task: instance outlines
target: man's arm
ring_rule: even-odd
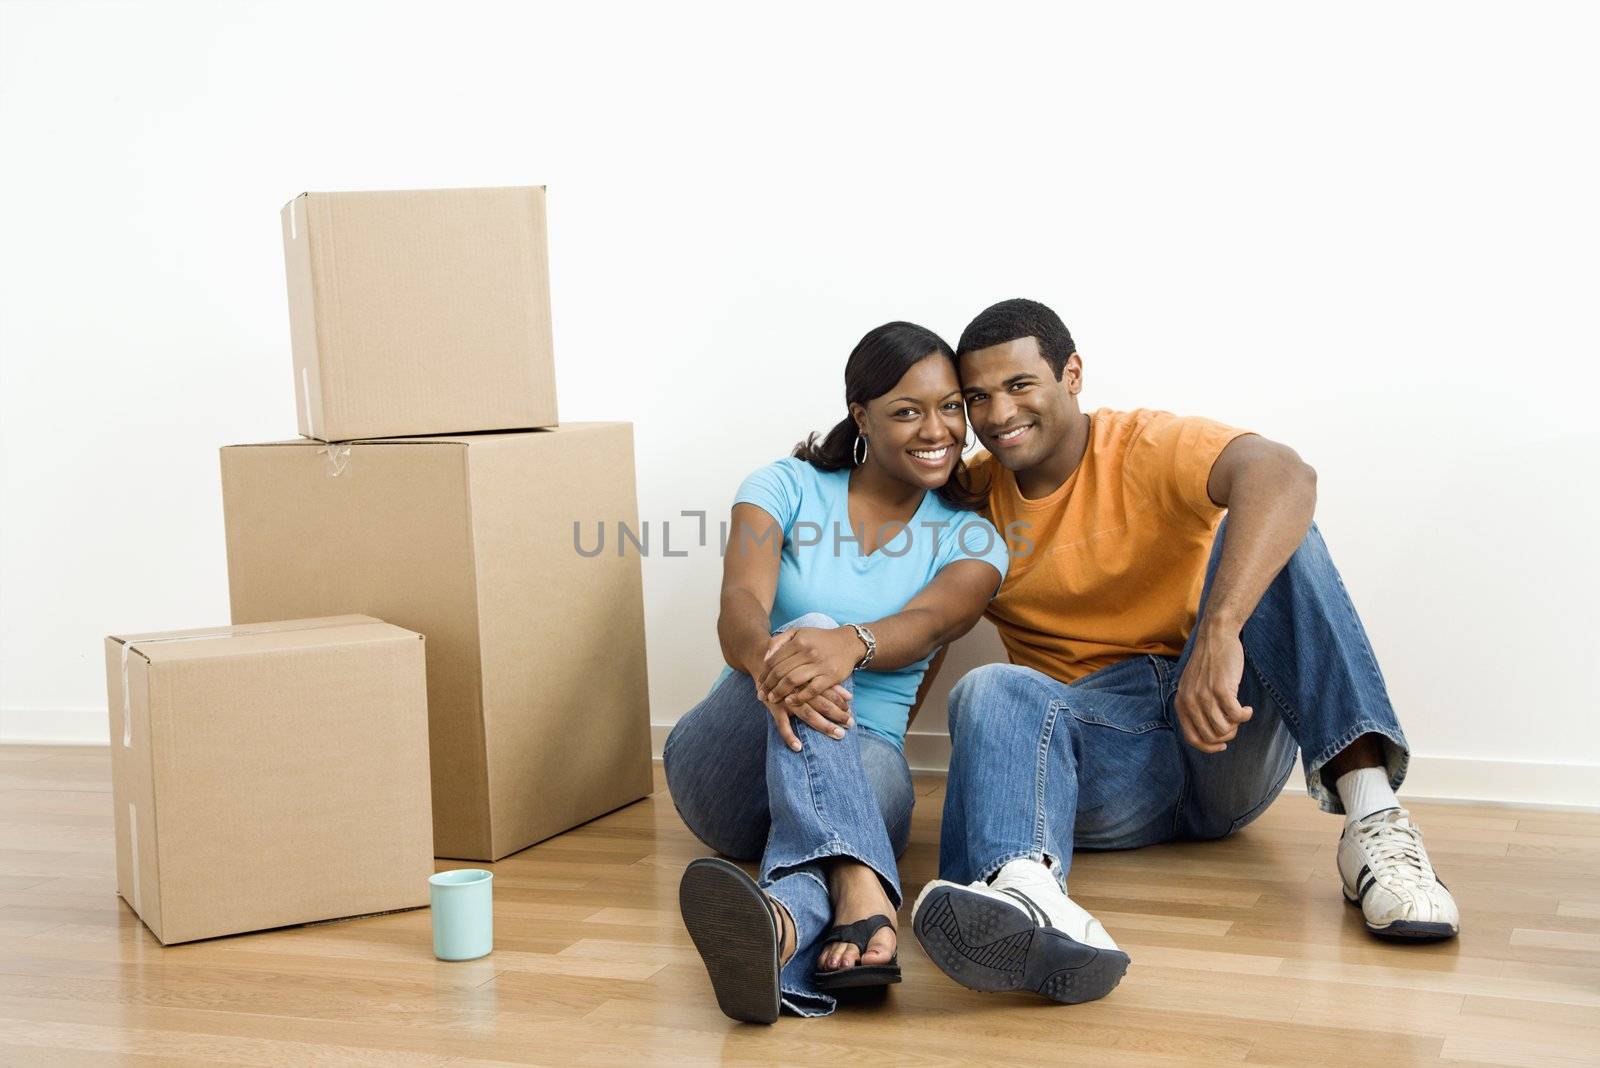
[[[1239,705],[1237,695],[1245,664],[1239,632],[1269,585],[1305,538],[1313,518],[1316,498],[1316,473],[1290,448],[1254,434],[1236,438],[1221,451],[1211,470],[1206,489],[1213,502],[1229,510],[1221,557],[1207,599],[1200,609],[1193,649],[1179,686],[1176,703],[1181,728],[1189,744],[1205,752],[1220,752],[1254,710]]]

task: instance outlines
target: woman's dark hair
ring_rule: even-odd
[[[1041,354],[1051,368],[1057,381],[1061,379],[1067,360],[1076,350],[1070,332],[1056,313],[1042,303],[1022,298],[1015,298],[997,303],[980,312],[961,335],[958,345],[958,357],[970,352],[1026,337],[1035,337]]]
[[[942,355],[956,368],[956,357],[950,346],[930,329],[897,320],[872,329],[860,340],[848,358],[844,374],[846,403],[864,404],[889,392],[914,365],[934,354]],[[792,455],[826,472],[854,467],[854,451],[859,428],[849,413],[819,441],[816,432],[795,447]],[[955,509],[977,510],[987,498],[969,487],[964,461],[959,457],[948,481],[933,492]]]

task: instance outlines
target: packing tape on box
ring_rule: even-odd
[[[130,653],[138,646],[183,641],[197,641],[299,631],[353,625],[347,622],[319,623],[314,626],[262,628],[250,629],[230,628],[224,633],[211,633],[189,632],[123,641],[120,657],[121,679],[123,695],[123,746],[130,749],[132,745],[132,713],[128,669]]]
[[[308,367],[303,364],[300,369],[302,402],[304,411],[306,430],[307,435],[314,435],[315,431],[312,416]]]
[[[122,743],[125,748],[132,748],[132,726],[131,697],[128,671],[129,657],[135,646],[175,641],[200,640],[233,637],[235,633],[226,634],[185,634],[125,641],[122,647],[120,659],[122,688],[123,692],[123,739]]]
[[[337,478],[345,472],[349,465],[352,450],[348,444],[328,443],[318,450],[327,458],[329,477]]]
[[[136,913],[142,915],[140,900],[140,878],[137,812],[134,802],[128,801],[129,834],[131,861],[131,874],[130,879],[132,895],[132,907]]]
[[[350,445],[330,442],[319,448],[318,452],[325,456],[328,464],[329,476],[337,478],[344,473],[349,464],[351,453]],[[301,396],[307,435],[315,438],[315,429],[313,418],[310,392],[309,369],[303,365],[300,369]]]

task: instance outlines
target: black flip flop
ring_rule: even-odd
[[[679,896],[682,919],[705,965],[722,1012],[738,1021],[770,1024],[778,1019],[781,1003],[780,981],[783,926],[775,907],[754,881],[734,864],[717,858],[702,858],[690,862],[681,878]]]
[[[859,965],[830,971],[815,971],[813,981],[819,989],[828,990],[884,986],[901,982],[902,975],[897,952],[888,963],[876,965]],[[863,956],[872,937],[885,926],[897,932],[892,922],[886,915],[878,914],[850,924],[837,926],[826,932],[820,939],[821,944],[841,942],[855,945]]]

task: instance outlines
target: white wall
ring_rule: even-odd
[[[1581,6],[1473,5],[804,5],[765,15],[754,5],[167,5],[54,3],[0,5],[0,152],[4,462],[0,738],[103,739],[102,635],[214,623],[228,617],[216,446],[294,433],[277,207],[300,190],[548,183],[561,412],[636,422],[641,513],[658,523],[690,508],[724,511],[740,476],[841,415],[841,365],[858,335],[882,320],[909,317],[953,337],[992,299],[1028,294],[1056,306],[1081,342],[1089,405],[1157,406],[1222,418],[1289,441],[1320,470],[1320,521],[1366,619],[1415,747],[1426,758],[1598,764],[1596,499],[1597,282],[1596,16]],[[718,559],[702,552],[645,565],[654,718],[667,723],[700,696],[719,665],[713,630]]]

